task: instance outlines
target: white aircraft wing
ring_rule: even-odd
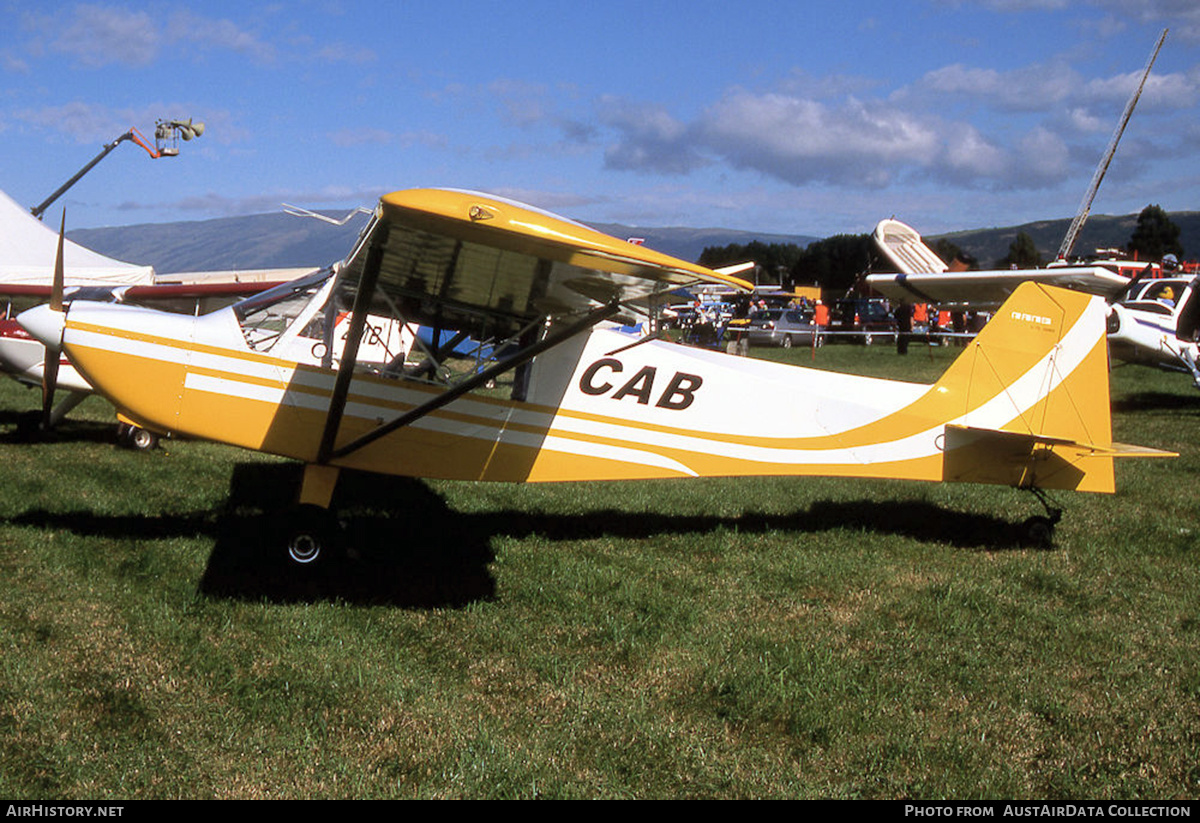
[[[999,307],[1022,282],[1031,281],[1107,297],[1115,295],[1129,283],[1128,278],[1098,266],[1051,266],[1047,268],[952,272],[912,227],[894,219],[884,219],[877,224],[873,237],[877,247],[900,273],[870,275],[865,280],[869,286],[893,302],[906,303],[933,303],[945,308],[989,309]]]
[[[877,274],[866,277],[866,284],[893,302],[908,303],[932,303],[945,308],[959,307],[974,309],[998,308],[1023,282],[1031,281],[1107,297],[1117,293],[1129,283],[1128,279],[1101,267],[1091,266],[1064,267],[1050,268],[908,274]]]

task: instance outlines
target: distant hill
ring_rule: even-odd
[[[723,247],[734,244],[745,245],[755,241],[766,244],[793,244],[803,248],[821,238],[813,236],[773,234],[715,228],[704,228],[700,229],[679,227],[659,228],[632,227],[619,224],[590,224],[593,228],[615,237],[626,239],[635,237],[644,239],[644,245],[650,248],[686,261],[696,262],[706,247]]]
[[[367,218],[361,215],[341,228],[312,218],[275,213],[220,219],[73,230],[68,235],[73,241],[103,254],[127,262],[153,266],[158,273],[193,271],[313,266],[323,266],[342,259],[350,251]],[[641,237],[647,247],[687,261],[696,261],[705,247],[757,241],[768,243],[793,243],[804,247],[818,238],[796,235],[779,235],[720,229],[666,228],[645,228],[611,224],[593,224],[596,229],[619,238]]]
[[[73,230],[67,234],[74,242],[116,259],[151,266],[160,274],[177,272],[290,267],[323,266],[341,259],[348,253],[366,221],[362,214],[343,226],[337,226],[314,219],[275,213],[220,219]]]
[[[73,241],[119,260],[153,266],[159,273],[211,270],[322,266],[342,259],[352,247],[367,218],[360,216],[341,227],[310,218],[273,213],[220,219],[73,230],[68,234]],[[611,224],[593,224],[594,228],[618,238],[640,237],[648,247],[687,261],[696,261],[704,248],[756,242],[794,244],[804,248],[820,237],[773,234],[713,228],[650,228]],[[946,238],[975,258],[983,269],[991,266],[1005,255],[1019,232],[1030,234],[1046,262],[1054,258],[1071,221],[1067,218],[1001,228],[975,229],[928,237],[928,241]],[[1122,216],[1094,215],[1089,218],[1076,245],[1076,253],[1083,254],[1098,248],[1120,247],[1127,243],[1136,225],[1136,213]],[[1175,212],[1168,215],[1181,229],[1181,242],[1188,258],[1200,258],[1200,212]]]
[[[1021,231],[1030,236],[1046,262],[1053,260],[1070,226],[1071,219],[1060,219],[1034,222],[1012,227],[970,230],[928,237],[927,240],[947,239],[976,259],[981,268],[988,268],[1008,254],[1009,246]],[[1089,254],[1100,248],[1119,248],[1127,244],[1135,228],[1138,214],[1120,216],[1090,215],[1073,248],[1076,255]],[[1188,259],[1200,258],[1200,212],[1174,212],[1167,215],[1181,230],[1180,242]]]

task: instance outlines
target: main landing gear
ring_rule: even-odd
[[[125,423],[120,423],[118,427],[117,442],[119,446],[136,451],[148,451],[157,447],[159,443],[159,436],[153,432],[140,427]]]
[[[308,571],[331,566],[345,554],[340,542],[341,525],[332,506],[332,499],[339,473],[338,469],[327,465],[309,464],[305,466],[297,505],[288,513],[282,532],[282,540],[286,558],[295,567]]]

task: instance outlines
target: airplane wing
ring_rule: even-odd
[[[866,284],[893,302],[904,303],[933,303],[945,308],[990,309],[998,307],[1024,282],[1031,281],[1107,297],[1114,295],[1129,284],[1128,278],[1099,266],[1052,266],[1048,268],[953,272],[923,240],[917,231],[903,222],[889,218],[879,222],[873,234],[875,245],[899,273],[869,275]]]
[[[1031,281],[1107,297],[1117,293],[1128,284],[1129,279],[1098,266],[1065,266],[1035,269],[899,274],[873,274],[866,278],[867,285],[893,302],[908,303],[932,303],[945,308],[958,307],[976,309],[998,308],[1021,283]]]
[[[378,288],[395,300],[410,304],[409,319],[433,326],[467,327],[469,318],[482,315],[505,320],[518,328],[538,318],[580,314],[602,305],[617,304],[633,309],[678,288],[705,282],[750,291],[748,282],[620,240],[558,216],[491,195],[458,190],[420,189],[393,193],[382,198],[372,222],[343,266],[347,279],[356,280],[366,268],[378,265]],[[438,318],[420,307],[437,303]]]

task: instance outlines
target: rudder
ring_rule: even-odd
[[[944,479],[1108,492],[1114,490],[1108,360],[1105,332],[1106,307],[1102,298],[1026,281],[1018,288],[934,387],[961,404],[961,415],[946,431]]]

